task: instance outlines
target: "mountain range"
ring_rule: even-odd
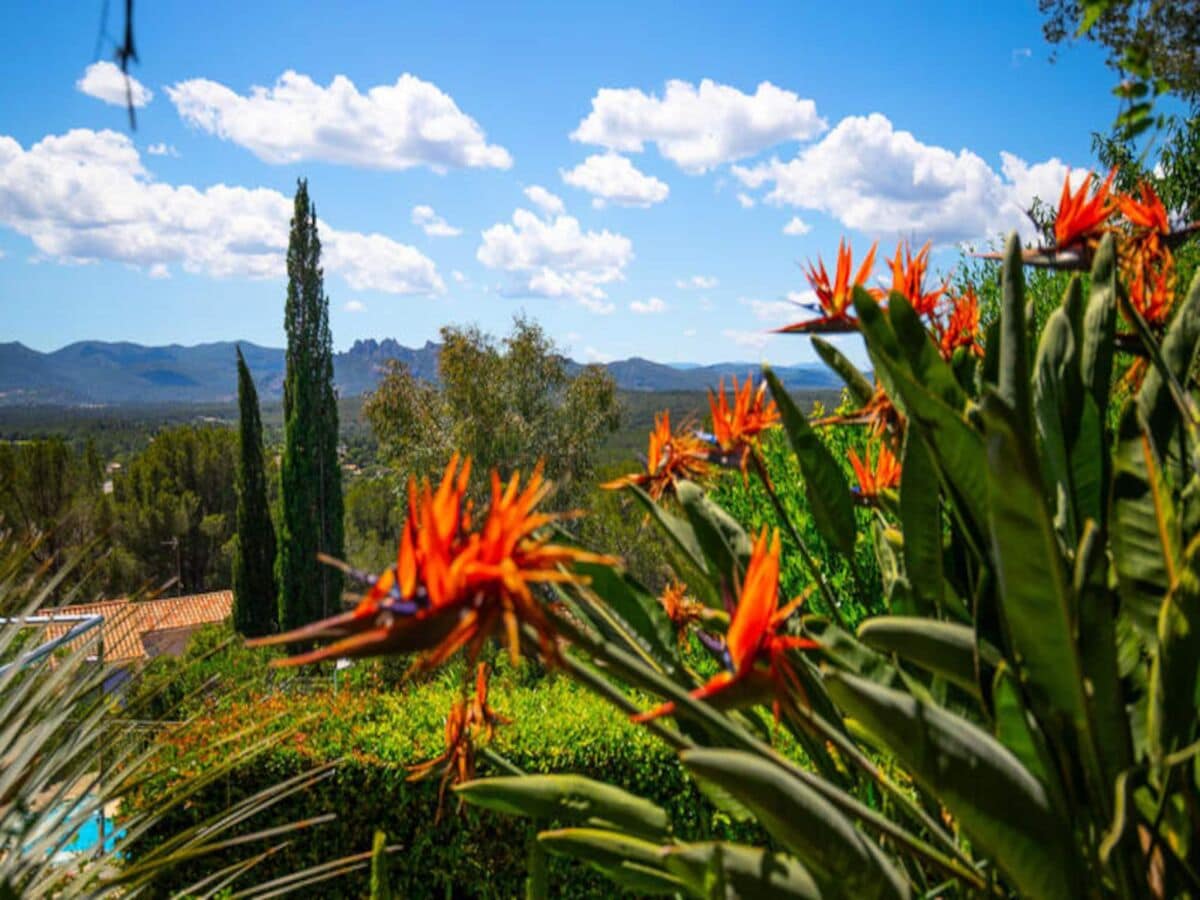
[[[45,354],[16,342],[0,343],[0,405],[113,405],[227,402],[236,398],[235,341],[188,345],[147,346],[124,342],[82,341]],[[419,348],[407,348],[393,339],[356,341],[347,351],[335,353],[335,383],[341,396],[356,396],[374,389],[389,360],[400,360],[418,377],[436,381],[439,345],[429,341]],[[605,364],[621,389],[643,391],[689,391],[714,387],[722,376],[758,371],[758,364],[746,362],[670,365],[635,357]],[[285,365],[284,350],[242,342],[241,348],[263,399],[272,400],[281,397]],[[841,386],[834,374],[819,364],[776,368],[786,386],[795,389],[834,388]],[[568,370],[577,371],[583,365],[567,359]]]

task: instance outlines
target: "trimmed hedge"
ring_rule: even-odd
[[[333,776],[255,817],[247,831],[334,811],[337,821],[290,836],[291,844],[256,867],[249,877],[258,882],[370,848],[377,828],[402,849],[390,858],[390,881],[396,896],[509,898],[523,895],[526,857],[538,824],[471,808],[459,810],[451,794],[440,821],[435,822],[439,781],[406,782],[406,767],[441,753],[444,716],[459,688],[450,677],[392,693],[347,690],[288,697],[276,693],[214,712],[167,743],[177,777],[199,772],[214,762],[213,736],[232,733],[252,722],[278,716],[280,729],[315,713],[316,719],[233,774],[215,783],[174,813],[128,854],[132,859],[180,828],[206,819],[267,786],[331,760],[342,760]],[[499,729],[493,748],[525,772],[579,773],[627,788],[666,807],[679,836],[691,839],[749,836],[744,826],[736,825],[705,801],[666,745],[566,678],[548,677],[522,686],[507,678],[493,679],[491,705],[514,722]],[[556,897],[611,896],[612,884],[579,864],[552,857],[551,881]],[[162,887],[176,891],[259,847],[255,844],[227,856],[211,857],[171,871]],[[320,896],[366,897],[367,871],[321,885]],[[151,783],[129,803],[132,810],[155,806],[171,793],[173,779]],[[498,774],[480,758],[480,774]]]

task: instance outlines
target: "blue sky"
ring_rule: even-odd
[[[788,302],[807,299],[801,263],[820,254],[830,260],[843,233],[860,253],[876,238],[889,256],[899,237],[936,241],[936,265],[953,266],[962,242],[979,244],[1016,225],[1032,194],[1055,197],[1067,168],[1091,165],[1090,134],[1113,120],[1112,76],[1092,46],[1066,47],[1052,65],[1034,0],[1010,2],[675,4],[138,3],[138,128],[131,132],[110,67],[111,41],[95,55],[102,2],[82,2],[6,4],[6,29],[25,51],[0,55],[0,335],[44,351],[87,338],[187,344],[234,338],[281,346],[288,202],[298,176],[308,177],[326,241],[326,283],[336,346],[373,336],[419,345],[448,323],[472,323],[502,333],[518,310],[533,316],[579,360],[644,356],[665,361],[758,360],[787,364],[813,359],[807,339],[767,335],[768,329],[806,315]],[[116,2],[107,30],[120,31]]]

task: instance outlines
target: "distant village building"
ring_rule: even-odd
[[[139,601],[120,599],[40,609],[38,616],[102,616],[103,657],[106,662],[128,665],[166,654],[180,656],[194,632],[202,626],[223,623],[232,615],[233,591],[225,590],[194,595]],[[52,640],[66,633],[75,622],[52,622],[46,629],[45,640]],[[96,640],[91,634],[79,637],[72,645]]]

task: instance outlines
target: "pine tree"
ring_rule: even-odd
[[[279,586],[279,625],[288,630],[334,613],[339,605],[342,581],[340,572],[318,562],[319,551],[340,558],[343,553],[343,504],[337,450],[337,409],[333,381],[332,341],[328,319],[328,298],[324,292],[315,207],[310,204],[306,180],[298,181],[287,257],[288,287],[285,315],[287,345],[284,393],[285,442],[281,470],[283,508],[277,563]]]
[[[260,413],[255,386],[239,346],[237,350],[238,394],[240,417],[237,480],[237,527],[233,561],[234,623],[237,630],[245,636],[261,636],[275,631],[277,591],[275,575],[276,537],[269,510]]]

